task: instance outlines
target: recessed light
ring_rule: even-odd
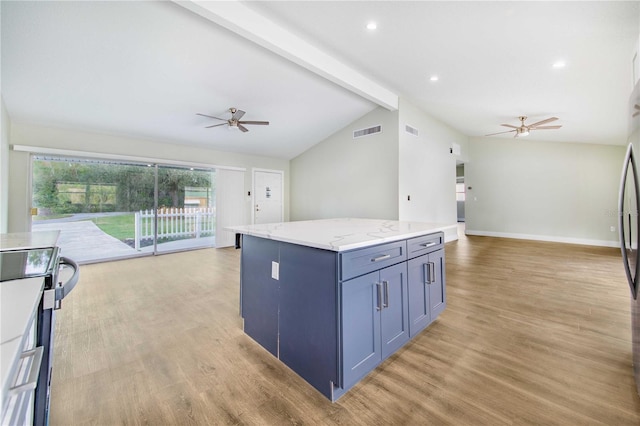
[[[374,21],[367,23],[366,28],[369,30],[373,30],[377,29],[377,25],[376,22],[372,22]]]
[[[439,80],[439,77],[437,75],[433,75],[430,77],[430,81],[434,82]]]
[[[555,61],[557,62],[553,63],[552,67],[556,69],[564,68],[566,65],[567,64],[563,61]]]

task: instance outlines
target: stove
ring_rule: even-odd
[[[0,251],[0,281],[5,281],[42,276],[52,278],[49,283],[45,283],[45,288],[53,288],[59,264],[59,248],[55,247],[50,248],[21,250],[5,251]]]
[[[25,401],[25,403],[11,403],[18,414],[5,412],[2,421],[11,418],[10,424],[29,424],[45,426],[49,424],[49,412],[50,386],[52,374],[55,315],[55,310],[60,309],[62,300],[75,286],[79,277],[79,266],[72,260],[61,256],[60,250],[58,247],[38,248],[0,251],[0,282],[18,280],[27,278],[44,277],[44,291],[34,318],[35,345],[42,353],[37,381],[33,381],[33,388],[30,383],[28,389],[35,391],[33,398],[16,395],[17,401]],[[59,271],[63,267],[69,267],[73,269],[73,276],[64,283],[58,282]],[[24,412],[32,412],[33,416],[31,420],[26,419]],[[28,408],[24,404],[34,404]]]

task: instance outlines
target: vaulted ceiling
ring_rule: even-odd
[[[517,124],[517,115],[529,115],[529,122],[556,115],[563,129],[539,131],[530,136],[537,140],[623,144],[627,133],[627,104],[633,81],[632,61],[640,27],[638,2],[406,2],[402,1],[312,2],[146,2],[1,2],[2,96],[12,121],[80,129],[260,155],[292,158],[378,106],[393,110],[392,97],[401,97],[469,137],[502,131],[501,123]],[[246,111],[245,120],[270,120],[270,126],[252,126],[247,133],[229,131],[224,127],[204,128],[218,122],[195,113],[226,117],[229,106]],[[370,21],[378,23],[376,31],[365,28]],[[562,69],[552,66],[559,61],[566,63]]]

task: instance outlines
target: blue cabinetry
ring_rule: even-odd
[[[425,328],[444,307],[444,259],[442,250],[432,251],[442,247],[442,233],[430,234],[427,242],[419,239],[404,240],[343,252],[320,249],[247,235],[242,235],[241,280],[241,310],[245,332],[331,400],[337,399],[381,362],[396,351],[418,332],[418,328],[411,329],[414,299],[429,299],[429,318],[419,329]],[[431,263],[438,269],[442,303],[434,305],[437,292],[423,283],[418,292],[418,270]]]
[[[277,357],[278,345],[278,310],[279,282],[271,279],[272,262],[277,262],[279,258],[279,243],[266,239],[244,237],[243,242],[244,247],[241,258],[241,315],[244,319],[244,331],[271,353]]]
[[[432,322],[444,309],[446,305],[446,300],[444,282],[444,250],[440,249],[431,253],[422,255],[418,257],[411,259],[407,262],[408,269],[409,297],[409,326],[410,336],[413,337]]]
[[[383,360],[393,353],[409,340],[408,315],[408,298],[406,265],[404,262],[341,283],[342,307],[342,358],[344,386],[348,388],[356,383]]]

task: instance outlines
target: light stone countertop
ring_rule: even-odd
[[[14,376],[19,356],[22,352],[25,339],[30,327],[32,318],[41,298],[44,286],[44,277],[22,279],[0,282],[0,379],[2,393],[0,403],[4,403],[7,391],[13,384],[9,382]]]
[[[254,236],[316,248],[340,252],[424,235],[441,231],[456,226],[443,224],[370,219],[344,218],[329,219],[240,226],[229,227],[225,229],[241,234]]]
[[[32,232],[12,233],[0,234],[0,250],[12,250],[38,248],[43,248],[56,247],[60,231],[42,231],[40,232]]]

